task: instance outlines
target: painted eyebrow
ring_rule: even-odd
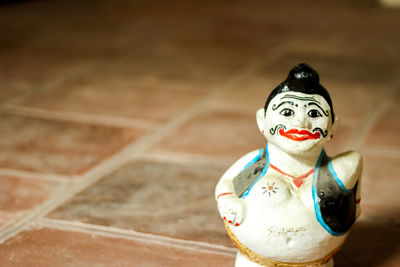
[[[307,101],[311,101],[316,102],[320,104],[321,103],[313,98],[309,97],[301,97],[294,95],[286,95],[282,97],[281,100],[287,98],[293,98],[297,100]]]
[[[310,102],[309,104],[308,102],[308,106],[316,105],[314,106],[317,106],[327,117],[329,115],[328,110],[324,110],[321,106],[314,102]]]
[[[278,105],[274,104],[272,107],[272,110],[274,110],[278,109],[281,105],[286,104],[294,105],[294,102],[290,101],[284,101],[282,102]]]

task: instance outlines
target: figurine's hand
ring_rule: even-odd
[[[218,209],[221,217],[228,222],[235,226],[239,226],[243,221],[245,218],[246,214],[246,210],[244,201],[233,194],[229,194],[231,195],[225,195],[218,198]]]

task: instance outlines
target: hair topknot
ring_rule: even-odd
[[[305,63],[303,63],[295,66],[289,73],[288,78],[291,79],[301,80],[306,81],[309,83],[315,84],[319,84],[319,76],[318,74],[312,67]]]
[[[319,82],[319,74],[309,65],[305,63],[301,63],[292,68],[289,73],[286,79],[277,86],[271,93],[267,99],[264,108],[266,113],[269,102],[278,94],[285,92],[299,92],[307,94],[317,94],[322,96],[326,100],[329,105],[331,109],[332,119],[332,123],[334,120],[334,115],[332,102],[330,96],[328,92]]]

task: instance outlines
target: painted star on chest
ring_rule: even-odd
[[[280,189],[275,185],[275,182],[271,183],[273,184],[267,183],[267,186],[260,187],[264,190],[263,194],[264,194],[268,193],[269,197],[271,197],[271,193],[276,194],[274,193],[278,193],[275,191]]]

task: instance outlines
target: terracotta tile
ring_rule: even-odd
[[[238,110],[239,111],[244,110],[255,113],[259,108],[263,108],[267,98],[271,92],[285,77],[283,76],[287,74],[287,72],[280,75],[275,75],[264,72],[259,73],[255,73],[251,76],[240,81],[238,83],[222,94],[217,95],[213,100],[213,104],[217,106],[222,106],[226,105]]]
[[[100,3],[94,6],[89,2],[85,3],[60,3],[56,6],[51,3],[23,2],[19,5],[2,6],[0,11],[1,17],[0,22],[4,28],[2,35],[10,37],[1,44],[8,52],[23,51],[37,52],[44,55],[67,56],[64,60],[68,61],[72,58],[76,59],[79,55],[84,59],[95,59],[95,57],[112,56],[118,56],[121,49],[129,50],[130,43],[127,41],[132,40],[140,41],[144,39],[148,41],[142,34],[151,35],[143,31],[135,31],[135,35],[129,30],[136,30],[129,27],[139,27],[134,23],[141,25],[146,30],[146,26],[140,20],[140,16],[133,16],[122,11],[123,2],[116,2],[112,4]],[[67,19],[74,15],[74,20]],[[98,19],[103,17],[103,21]]]
[[[161,163],[143,162],[136,162],[128,165],[111,174],[96,184],[76,196],[70,201],[49,215],[48,217],[65,220],[77,220],[89,223],[131,229],[142,232],[147,232],[190,240],[196,240],[221,244],[230,245],[231,243],[227,236],[221,220],[218,214],[214,197],[214,188],[219,178],[223,173],[223,169],[206,166],[187,166]]]
[[[265,66],[263,70],[268,73],[284,73],[286,77],[288,71],[297,64],[304,62],[308,63],[318,71],[323,85],[329,82],[364,88],[368,87],[371,88],[378,87],[378,89],[384,84],[393,81],[396,76],[396,65],[387,64],[385,61],[372,59],[368,57],[355,56],[337,53],[327,53],[315,51],[311,51],[306,47],[288,52]]]
[[[234,160],[247,153],[255,149],[265,147],[265,140],[259,132],[256,122],[255,113],[245,113],[229,111],[204,110],[204,112],[194,117],[184,125],[154,147],[153,151],[169,151],[210,156],[223,159]]]
[[[0,158],[0,167],[4,168],[25,170],[69,175],[80,174],[97,164],[133,141],[145,132],[140,129],[132,129],[114,128],[79,124],[17,116],[5,114],[0,114],[0,149],[2,152]]]
[[[365,216],[369,216],[384,217],[400,222],[400,199],[398,196],[398,188],[400,188],[400,182],[398,178],[398,167],[400,163],[399,159],[374,156],[375,155],[364,154],[364,167],[362,179],[362,199],[361,203],[362,213]]]
[[[26,106],[58,111],[63,111],[96,115],[118,116],[159,123],[168,121],[181,113],[195,103],[207,93],[208,86],[204,83],[197,81],[190,81],[182,79],[168,80],[149,74],[145,74],[138,76],[134,74],[110,73],[100,71],[83,77],[72,79],[49,92],[38,94],[24,102],[23,105]]]
[[[168,53],[177,54],[181,57],[189,58],[198,63],[210,65],[211,68],[220,71],[237,69],[246,66],[254,60],[276,48],[284,35],[280,30],[283,31],[282,27],[255,20],[249,17],[228,15],[224,17],[206,14],[202,16],[195,15],[188,23],[187,19],[178,21],[180,32],[176,33],[172,32],[172,38],[168,38],[164,47]],[[269,37],[275,33],[275,38]],[[211,76],[213,71],[208,71]]]
[[[400,260],[400,256],[398,244],[398,240],[400,240],[400,228],[395,224],[382,221],[358,221],[353,228],[349,238],[344,245],[339,253],[334,258],[335,262],[335,266],[339,267],[354,266],[378,266],[393,267],[397,266]]]
[[[79,76],[83,76],[99,67],[114,65],[116,61],[129,57],[135,57],[138,68],[146,61],[146,56],[156,49],[165,35],[158,34],[157,25],[153,25],[139,16],[132,16],[132,13],[121,16],[121,7],[118,3],[114,5],[107,5],[99,4],[95,6],[84,3],[67,5],[63,2],[56,6],[48,3],[25,2],[20,5],[3,6],[0,11],[1,39],[5,41],[0,43],[0,79],[2,86],[2,93],[0,97],[0,103],[19,104],[22,100],[54,89],[49,87],[58,86],[61,81]],[[68,19],[73,16],[74,20]],[[157,66],[156,62],[152,65]]]
[[[373,127],[366,138],[365,143],[366,146],[377,146],[385,148],[395,149],[399,150],[400,148],[399,131],[400,133],[400,118],[399,116],[400,112],[400,108],[398,105],[400,99],[400,95],[394,99],[393,103],[380,118],[377,122]]]
[[[9,224],[25,215],[25,214],[44,202],[49,196],[55,185],[48,182],[37,180],[20,178],[16,177],[0,176],[0,229],[4,226]]]
[[[78,71],[84,64],[84,62],[77,60],[75,61],[37,53],[33,51],[14,51],[1,56],[0,63],[0,80],[2,87],[0,97],[0,104],[17,104],[21,102],[25,99],[31,97],[36,94],[49,90],[48,85],[55,84]]]
[[[107,32],[105,27],[99,27],[95,32],[94,27],[87,29],[88,23],[81,20],[91,20],[84,12],[76,12],[74,7],[59,6],[57,7],[43,3],[24,2],[19,5],[2,6],[0,11],[1,39],[5,41],[0,43],[0,79],[2,86],[2,93],[0,97],[0,103],[13,104],[18,104],[24,99],[51,89],[51,87],[63,80],[79,74],[84,74],[99,62],[109,63],[118,50],[118,44],[123,40],[111,38],[110,33],[108,38],[103,37]],[[73,14],[76,21],[67,19]],[[109,40],[114,40],[112,45]],[[90,7],[94,13],[94,7]],[[90,43],[93,45],[84,45]]]
[[[229,256],[209,253],[174,247],[167,245],[158,245],[148,242],[120,239],[76,232],[72,232],[57,230],[46,228],[35,229],[21,233],[11,239],[0,245],[0,258],[2,258],[2,266],[104,266],[185,266],[233,266],[234,257]]]
[[[393,9],[375,8],[371,9],[368,8],[364,9],[359,9],[358,15],[354,17],[353,12],[347,14],[352,17],[351,21],[344,22],[346,26],[335,32],[338,37],[336,42],[337,52],[359,55],[372,59],[380,60],[384,62],[386,61],[388,66],[399,61],[400,55],[397,48],[400,42],[400,38],[396,32],[400,22],[397,11]],[[354,12],[356,9],[352,9]]]
[[[166,12],[162,9],[156,9],[157,14],[164,19],[168,16],[184,17],[186,21],[180,28],[192,28],[195,21],[200,21],[207,26],[204,30],[200,27],[190,32],[184,31],[186,39],[182,41],[177,38],[182,43],[191,41],[193,49],[204,53],[219,49],[222,51],[216,57],[228,56],[232,50],[238,52],[232,57],[240,61],[243,56],[252,57],[257,56],[263,58],[269,50],[274,43],[283,46],[292,43],[297,46],[299,40],[303,40],[306,46],[315,43],[325,46],[334,46],[330,42],[335,36],[340,35],[347,46],[363,46],[358,43],[359,39],[340,33],[349,30],[367,32],[372,36],[386,32],[385,36],[390,37],[395,34],[395,29],[381,29],[388,21],[394,23],[398,21],[394,15],[380,24],[378,19],[371,21],[365,14],[373,16],[379,12],[379,8],[369,13],[367,9],[357,8],[350,9],[344,3],[320,3],[316,6],[312,1],[301,5],[273,2],[251,1],[245,5],[239,2],[229,4],[229,6],[223,3],[208,3],[203,6],[196,6],[195,10],[189,5],[180,5],[178,9],[175,5],[164,7],[171,12]],[[367,42],[372,38],[365,35],[361,39]],[[199,46],[210,49],[195,49]],[[212,45],[207,45],[209,41],[213,41]],[[301,27],[297,25],[307,25],[307,27]],[[240,50],[240,45],[246,49]]]
[[[378,104],[379,104],[379,100],[384,92],[384,91],[377,88],[376,89],[365,86],[355,85],[347,85],[334,82],[329,82],[324,84],[331,96],[333,102],[335,114],[339,117],[340,121],[346,123],[350,123],[356,125],[361,121],[359,120],[365,119],[370,110],[375,109]]]
[[[35,106],[54,108],[46,99],[54,99],[63,90],[79,87],[69,94],[60,106],[60,110],[70,110],[77,106],[75,102],[79,98],[74,98],[79,90],[83,89],[87,92],[89,87],[100,87],[96,93],[102,101],[104,95],[109,98],[111,87],[116,100],[105,103],[106,107],[120,100],[129,101],[135,90],[140,95],[144,89],[136,88],[145,86],[149,92],[138,101],[132,101],[121,115],[125,115],[129,109],[146,100],[150,96],[174,95],[183,102],[190,98],[185,91],[180,90],[164,93],[166,88],[187,87],[197,87],[203,91],[211,85],[204,81],[220,78],[220,74],[230,73],[244,63],[236,63],[231,53],[221,59],[216,59],[226,47],[222,46],[214,54],[208,51],[216,46],[212,43],[187,51],[180,46],[174,47],[175,36],[180,34],[182,27],[189,28],[185,33],[197,31],[197,20],[188,21],[184,18],[174,16],[158,18],[144,9],[142,5],[121,2],[109,5],[104,3],[94,6],[80,3],[78,8],[82,12],[76,12],[76,4],[55,7],[47,4],[36,5],[33,3],[9,8],[0,21],[4,26],[5,30],[2,34],[8,42],[2,43],[8,53],[0,61],[0,66],[7,70],[0,77],[7,81],[6,92],[3,102],[20,103],[20,98],[24,95],[29,98],[47,98],[33,104]],[[144,86],[139,77],[150,75],[159,81],[147,82]],[[78,105],[79,112],[95,110],[95,114],[102,113],[91,104],[85,109]],[[49,83],[59,79],[74,79],[62,85]],[[55,87],[38,94],[39,89],[48,84]],[[19,14],[24,13],[24,18],[16,20],[11,14]],[[77,102],[89,101],[83,93],[76,97],[84,97]],[[120,76],[127,70],[131,71],[126,75],[132,77]],[[75,75],[67,75],[68,71]],[[193,78],[189,82],[184,79]],[[72,15],[74,20],[69,20]],[[232,59],[227,63],[227,58]],[[110,72],[114,77],[109,77]],[[139,79],[139,84],[134,83]],[[42,16],[35,14],[47,14]],[[123,98],[127,94],[127,100]]]

